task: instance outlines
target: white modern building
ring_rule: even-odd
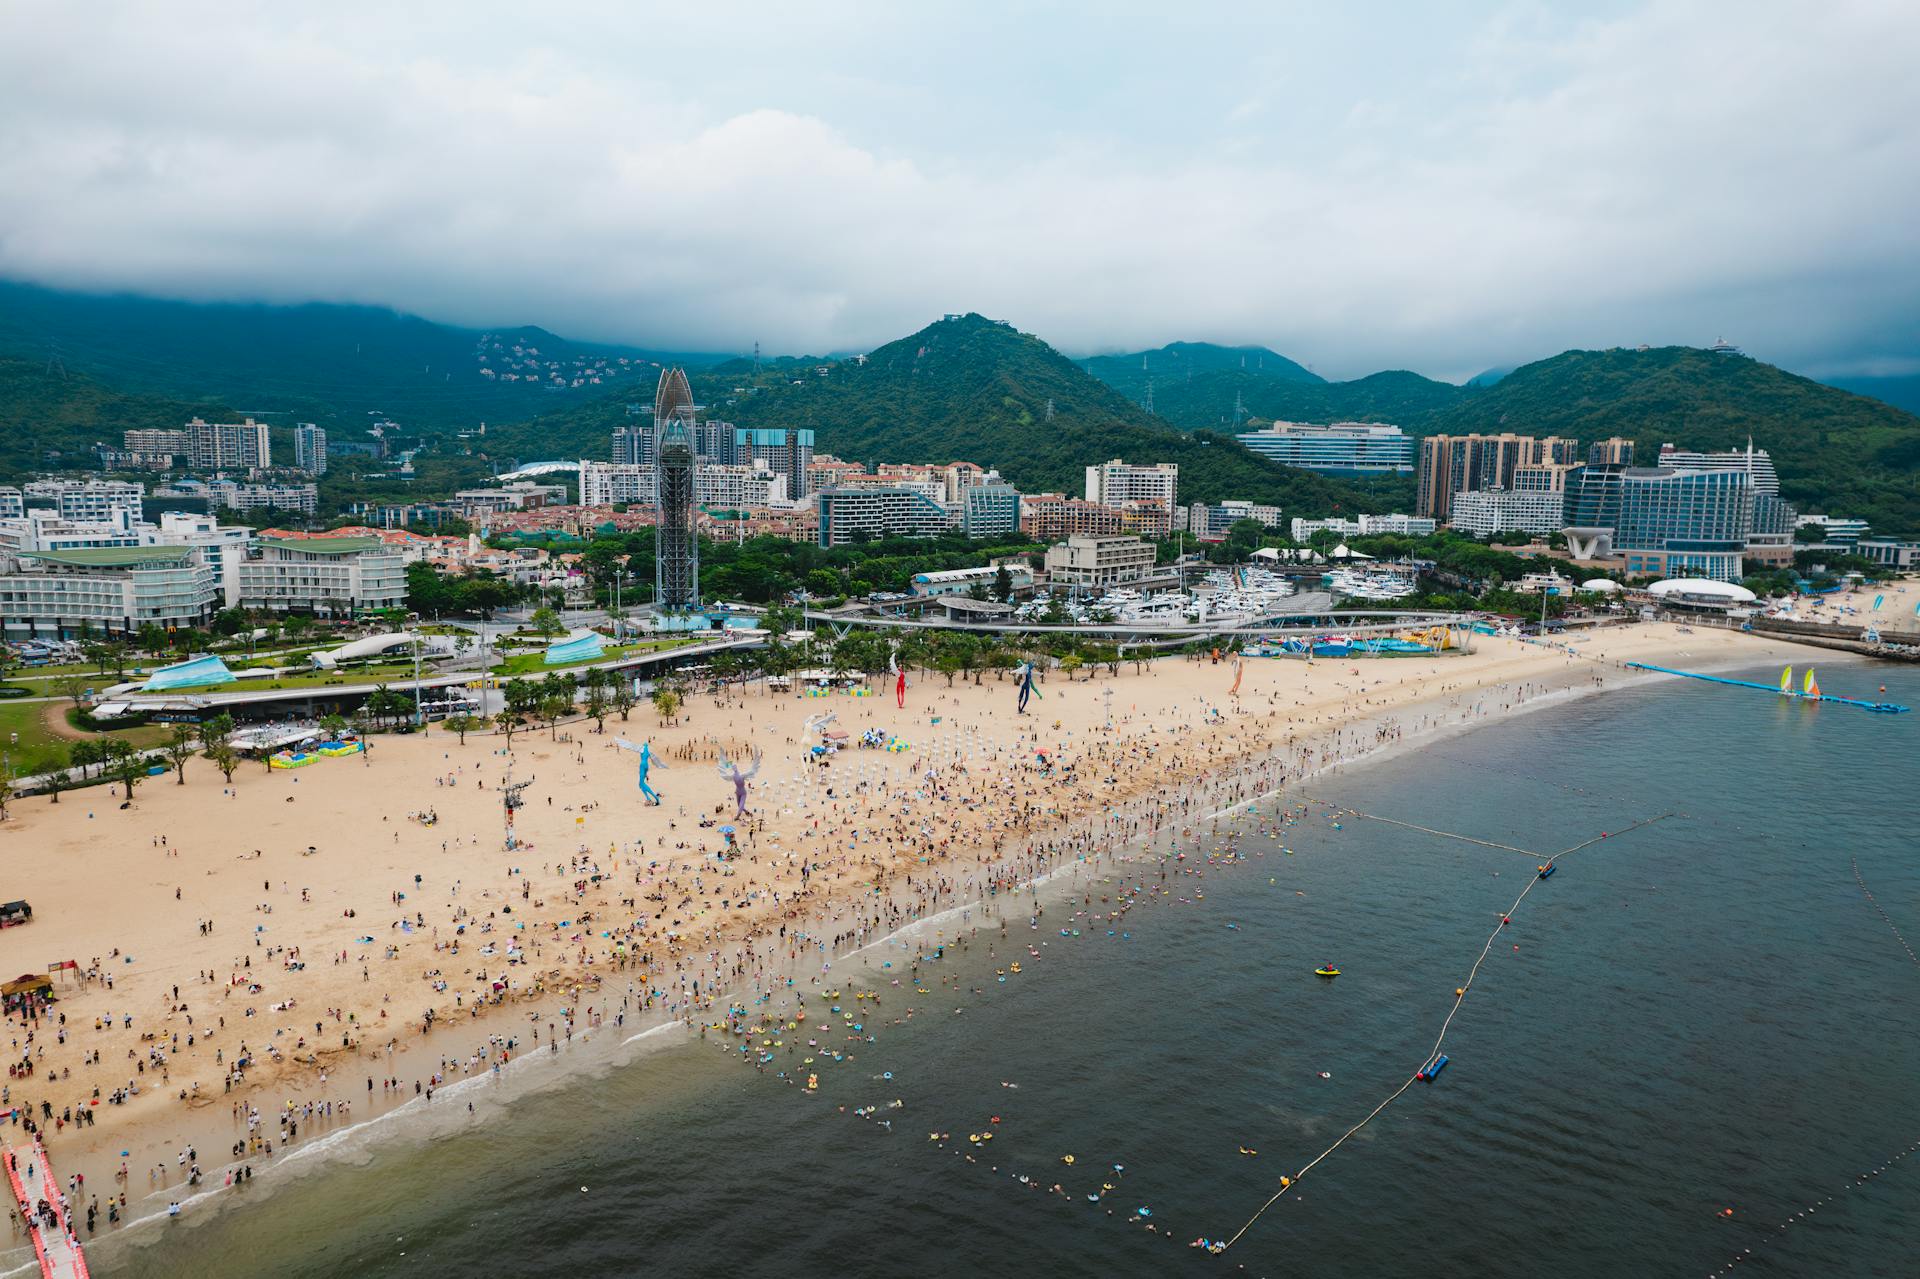
[[[377,609],[401,607],[406,601],[407,587],[402,554],[373,537],[322,537],[291,539],[261,539],[255,555],[239,565],[240,605],[247,608],[345,617]]]
[[[1116,507],[1127,502],[1148,502],[1160,504],[1170,515],[1177,502],[1178,465],[1170,463],[1135,465],[1115,459],[1085,469],[1085,501]]]
[[[978,567],[930,572],[915,575],[909,587],[910,593],[917,596],[934,597],[949,595],[967,595],[977,588],[990,593],[996,585],[1003,567],[1007,573],[1012,593],[1025,595],[1031,592],[1035,581],[1032,570],[1025,562],[1009,560]]]
[[[214,573],[185,546],[129,546],[36,551],[21,557],[19,570],[0,575],[0,631],[10,643],[35,637],[69,639],[92,633],[131,633],[148,624],[177,628],[204,627],[220,604]]]
[[[1534,534],[1552,533],[1564,526],[1564,493],[1555,491],[1516,491],[1491,489],[1458,492],[1451,498],[1449,523],[1452,528],[1474,537],[1488,537],[1511,532]]]
[[[1075,536],[1047,548],[1045,566],[1049,585],[1106,588],[1142,580],[1152,575],[1156,557],[1154,546],[1140,538],[1125,536]]]
[[[1212,505],[1195,502],[1188,509],[1184,528],[1202,541],[1219,541],[1224,539],[1232,524],[1244,519],[1254,521],[1265,527],[1279,526],[1282,511],[1277,506],[1257,504],[1242,500],[1228,500]]]
[[[136,521],[141,515],[145,489],[140,483],[92,479],[86,480],[51,478],[30,481],[24,486],[23,495],[27,501],[51,501],[61,518],[78,522],[100,522],[108,520],[115,511],[128,511]]]
[[[884,536],[935,537],[949,528],[950,519],[947,508],[917,489],[894,485],[829,488],[818,493],[818,545],[828,547]]]
[[[1747,448],[1715,452],[1701,452],[1682,450],[1670,443],[1662,444],[1656,466],[1696,471],[1738,471],[1750,475],[1750,491],[1759,494],[1779,495],[1779,481],[1774,464],[1767,449],[1754,449],[1750,440]]]
[[[318,511],[318,489],[314,483],[242,482],[217,478],[206,486],[211,507],[242,511],[260,511],[274,509],[312,515]]]
[[[1426,536],[1436,531],[1438,524],[1434,518],[1394,513],[1385,515],[1362,515],[1354,519],[1335,517],[1320,519],[1295,518],[1291,521],[1290,536],[1294,542],[1305,542],[1317,532],[1329,531],[1343,538],[1373,535]]]
[[[1412,474],[1414,470],[1413,441],[1396,425],[1349,422],[1326,424],[1275,422],[1260,430],[1243,433],[1236,438],[1248,449],[1278,463],[1328,474],[1358,476]]]

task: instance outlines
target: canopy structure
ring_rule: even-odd
[[[156,670],[142,686],[143,691],[162,691],[186,687],[232,682],[236,678],[219,657],[208,655]]]
[[[1622,590],[1621,584],[1611,579],[1605,578],[1592,578],[1581,583],[1579,589],[1584,592],[1607,594],[1612,594]]]
[[[604,654],[604,637],[594,630],[583,630],[552,644],[547,649],[544,658],[544,665],[557,665],[598,658]]]
[[[52,984],[48,976],[40,974],[25,974],[0,986],[0,994],[11,997],[24,993],[51,992]]]
[[[310,659],[314,667],[333,670],[340,662],[381,656],[393,652],[409,653],[413,645],[422,642],[422,637],[410,632],[393,632],[355,640],[330,651],[313,653]]]
[[[1754,602],[1756,597],[1753,592],[1737,584],[1714,580],[1684,578],[1659,580],[1648,587],[1648,592],[1657,598],[1671,598],[1692,602],[1707,602],[1726,605]]]

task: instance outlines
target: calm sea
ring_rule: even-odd
[[[1894,1159],[1920,1141],[1920,970],[1862,891],[1854,867],[1897,926],[1920,947],[1920,864],[1915,863],[1920,718],[1786,704],[1756,692],[1671,682],[1556,706],[1313,780],[1304,792],[1368,812],[1548,853],[1664,812],[1675,816],[1575,853],[1531,893],[1493,948],[1445,1042],[1451,1064],[1435,1084],[1418,1084],[1305,1178],[1223,1257],[1185,1246],[1232,1233],[1279,1184],[1416,1071],[1491,928],[1534,872],[1531,858],[1309,807],[1307,817],[1274,832],[1271,801],[1240,842],[1245,862],[1180,874],[1113,928],[1081,917],[1118,883],[1054,884],[1038,929],[1021,899],[962,952],[907,977],[913,946],[837,966],[833,985],[881,992],[880,1010],[842,998],[866,1029],[820,1036],[851,1060],[818,1062],[819,1093],[803,1094],[805,1042],[762,1072],[685,1039],[599,1075],[493,1106],[482,1083],[471,1121],[456,1093],[431,1139],[405,1130],[277,1183],[93,1250],[99,1274],[138,1276],[668,1275],[1076,1275],[1247,1274],[1708,1275],[1744,1256],[1736,1274],[1914,1275],[1920,1155]],[[1832,665],[1822,673],[1831,690],[1920,704],[1920,671]],[[1157,861],[1132,870],[1160,885]]]

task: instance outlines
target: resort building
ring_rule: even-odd
[[[1259,430],[1239,434],[1237,438],[1247,448],[1278,463],[1333,475],[1364,476],[1412,474],[1414,467],[1413,441],[1398,425],[1348,422],[1324,424],[1276,422]]]
[[[1138,538],[1121,536],[1075,536],[1048,548],[1044,559],[1048,584],[1103,589],[1143,580],[1152,575],[1156,557],[1154,546]]]
[[[829,489],[816,494],[818,510],[818,545],[828,547],[887,536],[925,538],[939,535],[950,526],[947,509],[920,491],[898,486],[863,486]]]
[[[131,633],[148,624],[179,629],[205,626],[220,605],[215,573],[185,546],[127,546],[35,551],[21,557],[19,571],[0,575],[0,633],[10,642],[37,637],[71,639],[90,633]]]
[[[1080,535],[1096,536],[1119,534],[1122,528],[1122,513],[1118,508],[1054,493],[1024,495],[1021,499],[1020,529],[1025,535],[1037,542],[1053,542]]]
[[[1384,515],[1364,515],[1351,519],[1336,517],[1321,519],[1294,518],[1291,522],[1290,537],[1295,543],[1305,543],[1316,533],[1324,531],[1346,538],[1374,535],[1389,535],[1419,537],[1432,534],[1438,526],[1435,519],[1395,513]]]
[[[733,443],[730,456],[725,459],[729,464],[756,467],[786,476],[788,493],[796,501],[808,496],[809,471],[814,457],[814,431],[790,428],[737,428],[732,430]]]
[[[239,604],[246,608],[346,617],[372,610],[403,607],[408,593],[402,554],[373,537],[321,537],[300,539],[261,538],[255,555],[239,566]]]
[[[1691,470],[1604,465],[1585,467],[1566,493],[1565,520],[1569,547],[1577,561],[1614,556],[1629,575],[1738,581],[1755,510],[1749,474],[1741,470]]]
[[[1515,491],[1492,489],[1459,492],[1453,495],[1449,523],[1452,528],[1470,536],[1484,538],[1510,532],[1541,534],[1557,531],[1563,524],[1564,494],[1554,491]]]
[[[1204,542],[1224,541],[1231,526],[1241,520],[1251,520],[1265,527],[1278,527],[1281,517],[1280,507],[1256,504],[1248,501],[1232,499],[1210,505],[1196,502],[1187,508],[1184,526],[1188,532]]]
[[[1751,488],[1754,493],[1779,495],[1779,482],[1774,464],[1767,450],[1753,448],[1750,440],[1747,449],[1716,452],[1698,452],[1682,450],[1670,443],[1661,445],[1657,466],[1688,470],[1730,470],[1746,472],[1751,478]]]

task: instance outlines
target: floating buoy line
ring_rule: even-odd
[[[1605,839],[1614,838],[1674,816],[1671,812],[1639,820],[1617,831],[1604,832],[1540,861],[1538,874],[1530,878],[1490,934],[1464,982],[1455,990],[1453,1002],[1432,1046],[1418,1070],[1329,1146],[1290,1176],[1282,1176],[1279,1188],[1226,1240],[1207,1244],[1207,1251],[1221,1254],[1236,1244],[1261,1217],[1307,1175],[1402,1096],[1416,1082],[1433,1082],[1448,1061],[1441,1049],[1451,1024],[1494,944],[1531,891],[1545,880],[1559,861]],[[1489,843],[1468,837],[1453,836],[1474,843]]]

